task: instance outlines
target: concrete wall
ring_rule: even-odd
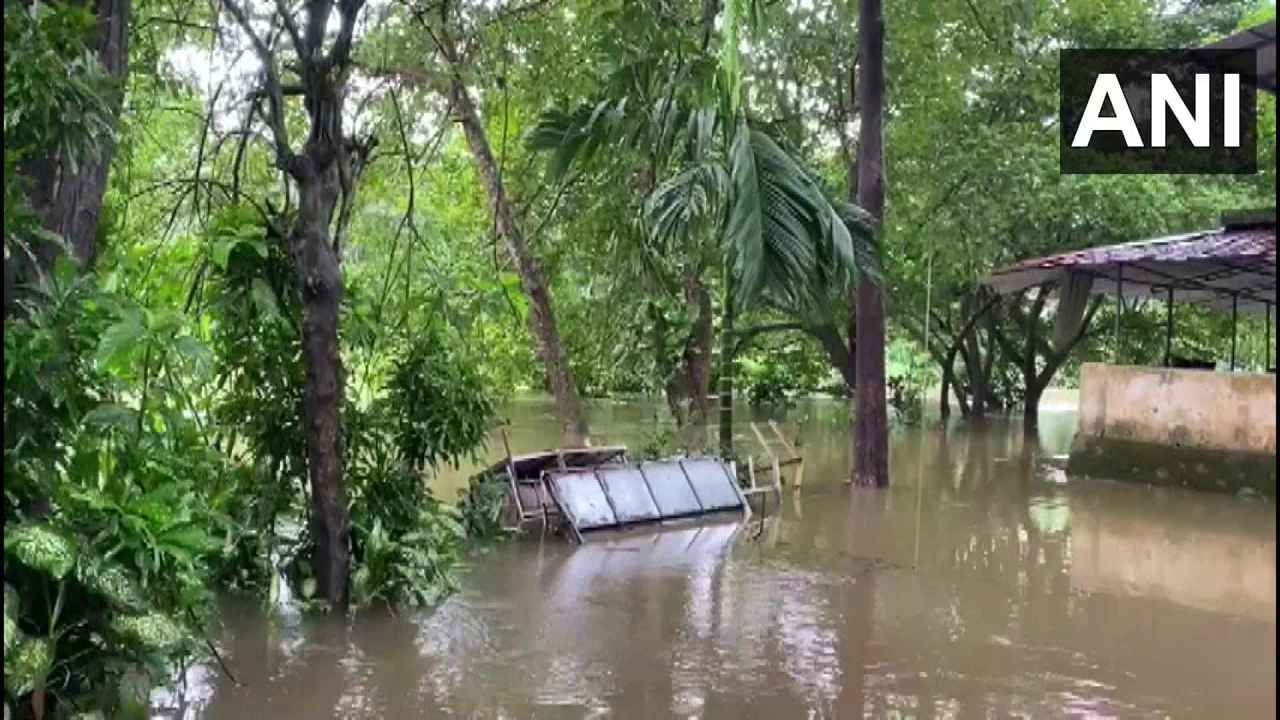
[[[1162,444],[1179,447],[1276,454],[1276,380],[1274,375],[1222,373],[1211,371],[1119,366],[1087,362],[1082,368],[1080,400],[1079,430],[1081,434],[1115,439]]]
[[[1082,367],[1079,424],[1068,465],[1068,473],[1212,490],[1238,491],[1248,489],[1268,496],[1276,495],[1276,381],[1274,375],[1220,373],[1211,371],[1136,367],[1087,363]]]

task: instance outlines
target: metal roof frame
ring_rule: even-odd
[[[1000,294],[1014,294],[1032,287],[1060,283],[1068,273],[1094,277],[1091,293],[1142,299],[1151,298],[1208,305],[1220,310],[1258,314],[1269,313],[1276,302],[1276,227],[1273,213],[1269,221],[1234,224],[1215,229],[1115,245],[1090,248],[1027,260],[996,272],[983,282]]]
[[[1257,62],[1257,71],[1256,86],[1260,89],[1273,94],[1277,93],[1276,52],[1276,21],[1272,20],[1254,27],[1243,30],[1204,47],[1203,49],[1244,50],[1252,49],[1256,52]]]

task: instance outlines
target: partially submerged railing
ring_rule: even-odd
[[[693,458],[553,471],[545,474],[544,483],[575,538],[581,542],[584,532],[647,523],[681,519],[724,512],[737,512],[750,516],[750,507],[729,465],[715,458]]]
[[[769,420],[768,425],[777,443],[785,452],[785,457],[779,457],[773,446],[755,422],[750,423],[751,430],[765,454],[765,460],[772,470],[774,485],[761,488],[756,484],[755,463],[753,456],[747,456],[751,492],[756,492],[780,488],[783,468],[794,467],[795,471],[792,481],[793,489],[798,490],[803,484],[804,460],[793,444],[786,439],[775,421]]]
[[[540,521],[544,528],[556,524],[565,525],[579,542],[585,532],[649,523],[660,523],[734,511],[750,517],[749,493],[780,488],[776,473],[772,485],[758,488],[752,471],[749,489],[743,489],[738,482],[736,467],[717,458],[701,457],[629,463],[624,446],[551,450],[513,457],[504,433],[503,441],[508,447],[508,457],[485,473],[484,477],[505,476],[516,529],[532,521]]]

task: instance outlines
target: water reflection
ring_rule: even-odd
[[[169,714],[194,718],[635,717],[1271,717],[1275,717],[1275,506],[1225,497],[1065,479],[1055,458],[1065,452],[1073,420],[1070,415],[1046,415],[1040,439],[1024,440],[1015,420],[897,433],[892,444],[893,489],[861,491],[842,484],[849,457],[841,404],[802,408],[784,427],[802,440],[808,464],[805,491],[750,522],[606,536],[576,548],[554,537],[507,544],[476,560],[460,591],[433,611],[399,616],[367,612],[348,622],[262,612],[255,604],[227,601],[221,648],[245,684],[238,688],[211,668],[198,668],[189,679],[189,707]],[[645,408],[611,407],[610,418],[644,418]],[[536,447],[538,408],[520,441]],[[620,422],[615,441],[633,431]]]

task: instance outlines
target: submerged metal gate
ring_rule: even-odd
[[[692,459],[649,462],[634,464],[614,464],[548,471],[543,476],[546,488],[579,542],[584,531],[613,528],[635,524],[696,516],[725,511],[737,511],[750,515],[750,508],[730,466],[715,458]]]

